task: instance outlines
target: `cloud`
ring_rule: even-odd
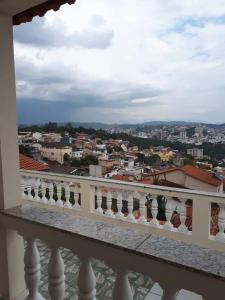
[[[80,32],[78,31],[71,33],[65,33],[66,31],[65,25],[61,22],[55,27],[50,25],[46,22],[46,18],[36,18],[30,23],[14,27],[14,39],[16,42],[31,46],[42,47],[63,47],[74,46],[86,48],[100,49],[104,49],[110,47],[114,36],[114,31],[99,25],[107,24],[101,16],[96,16],[92,19],[91,24],[95,23],[95,27],[91,26],[87,28]]]
[[[40,119],[48,117],[48,113],[53,112],[56,119],[68,118],[83,121],[131,122],[154,120],[183,120],[224,122],[225,108],[224,104],[225,84],[224,80],[225,76],[225,0],[191,0],[187,1],[173,0],[144,0],[140,1],[132,0],[81,0],[74,6],[64,6],[58,13],[50,12],[44,18],[40,18],[31,23],[14,28],[18,106],[23,108],[23,116],[25,116],[25,110],[29,108],[31,114],[35,114],[34,118],[38,120],[37,112],[40,112]],[[33,112],[31,102],[35,110]]]

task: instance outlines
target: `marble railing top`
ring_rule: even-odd
[[[0,218],[4,216],[21,220],[50,228],[63,232],[68,233],[72,236],[91,240],[123,250],[142,256],[147,257],[183,268],[209,276],[220,279],[225,280],[225,253],[174,240],[158,236],[129,228],[102,221],[97,221],[91,218],[80,216],[70,215],[65,213],[32,206],[33,205],[26,204],[10,209],[0,211]]]

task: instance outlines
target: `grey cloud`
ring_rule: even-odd
[[[81,32],[75,32],[69,35],[64,35],[64,25],[62,24],[56,28],[50,26],[46,23],[45,18],[35,18],[32,22],[27,24],[23,24],[19,26],[14,26],[14,40],[20,43],[32,46],[51,47],[76,46],[86,48],[90,48],[103,49],[108,48],[111,44],[114,37],[114,32],[110,29],[98,26],[92,26]],[[96,19],[94,22],[96,23]]]

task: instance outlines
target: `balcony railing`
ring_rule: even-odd
[[[28,171],[21,171],[21,195],[23,200],[27,200],[33,203],[45,205],[63,209],[70,213],[76,213],[97,218],[118,224],[124,223],[129,226],[162,236],[218,250],[225,250],[225,194],[172,188],[118,181],[87,177],[82,177],[48,173]]]
[[[50,299],[59,300],[65,299],[65,268],[61,253],[63,248],[70,249],[81,261],[77,280],[78,292],[78,300],[96,300],[96,278],[92,268],[92,257],[101,261],[115,272],[116,276],[112,296],[113,300],[133,300],[133,295],[128,276],[130,271],[144,274],[160,285],[163,291],[161,296],[156,299],[170,300],[182,299],[180,291],[184,289],[202,296],[204,300],[223,299],[218,295],[223,295],[225,291],[224,281],[225,277],[224,209],[225,199],[223,194],[209,193],[123,182],[102,179],[67,176],[57,174],[27,171],[21,171],[21,195],[23,199],[22,206],[0,212],[2,224],[7,228],[17,231],[26,241],[24,261],[25,269],[25,278],[28,294],[26,299],[33,300],[39,300],[44,298],[39,292],[40,276],[40,257],[36,242],[37,238],[49,246],[51,254],[48,266],[48,287]],[[217,210],[218,216],[211,225],[212,210]],[[218,228],[214,233],[212,226]],[[155,299],[151,294],[148,299]]]

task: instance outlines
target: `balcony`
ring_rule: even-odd
[[[16,231],[25,241],[25,279],[27,290],[19,299],[24,299],[28,293],[28,299],[77,299],[134,299],[190,299],[217,299],[225,290],[224,279],[225,275],[224,262],[225,236],[224,232],[225,222],[224,209],[225,195],[217,193],[208,193],[123,182],[85,177],[66,176],[57,174],[28,171],[21,171],[21,191],[22,205],[1,212],[0,219],[3,226],[8,229]],[[214,233],[211,227],[216,225],[211,220],[212,206],[218,208],[219,214],[217,224],[218,232]],[[164,221],[160,215],[159,203],[163,200],[165,204]],[[187,222],[187,214],[191,212],[191,221]],[[174,223],[174,214],[180,221]],[[77,270],[71,273],[71,269]]]

